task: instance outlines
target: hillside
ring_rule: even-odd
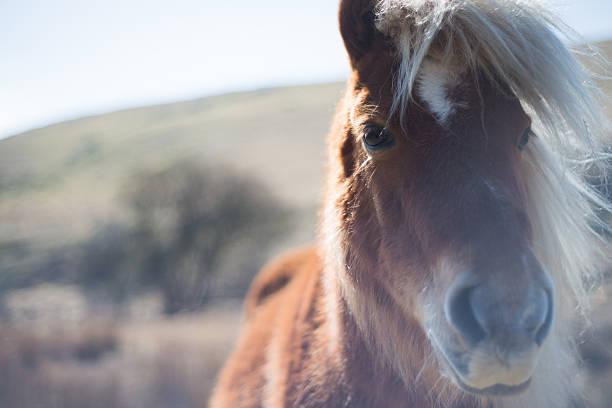
[[[316,207],[324,162],[324,140],[336,102],[342,94],[343,83],[270,89],[208,97],[190,101],[125,110],[66,122],[35,130],[0,141],[0,198],[1,240],[37,242],[38,243],[76,240],[89,233],[96,220],[104,219],[115,214],[114,197],[123,180],[137,170],[161,167],[182,158],[194,158],[213,165],[229,166],[259,178],[284,200],[299,207]]]

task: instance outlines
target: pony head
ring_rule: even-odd
[[[557,35],[567,30],[536,5],[518,0],[379,0],[342,0],[340,7],[340,28],[353,71],[330,138],[330,173],[323,232],[327,242],[327,258],[333,272],[327,279],[339,287],[342,297],[371,348],[411,387],[424,379],[449,378],[459,389],[478,396],[523,393],[534,381],[560,399],[567,397],[572,350],[567,340],[572,312],[587,309],[587,284],[596,278],[602,241],[596,226],[601,224],[592,208],[610,208],[582,179],[582,171],[592,170],[601,154],[597,134],[603,122],[586,73]],[[441,380],[437,392],[456,395]]]

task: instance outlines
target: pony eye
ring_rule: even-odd
[[[385,147],[389,146],[393,139],[392,133],[385,128],[375,125],[369,124],[364,128],[363,135],[363,139],[366,146],[369,150],[376,150]]]
[[[531,135],[532,133],[531,127],[528,127],[524,132],[521,137],[518,144],[518,148],[522,151],[528,143]]]

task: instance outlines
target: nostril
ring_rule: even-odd
[[[470,295],[474,288],[463,288],[451,294],[446,303],[446,312],[448,321],[461,335],[469,344],[474,345],[485,339],[487,333],[479,323],[474,313],[470,300]]]

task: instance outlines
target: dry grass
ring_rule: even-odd
[[[0,407],[96,408],[100,407],[131,408],[186,408],[205,407],[220,368],[231,349],[239,331],[240,309],[236,303],[211,307],[205,313],[142,321],[114,322],[102,319],[83,324],[77,329],[38,330],[34,327],[0,326]],[[594,408],[612,407],[612,319],[608,311],[612,308],[612,284],[602,290],[595,315],[593,332],[581,347],[585,360],[588,406]]]
[[[210,309],[207,313],[139,323],[115,323],[105,320],[87,323],[75,330],[40,331],[33,327],[0,326],[0,407],[86,408],[109,407],[124,408],[205,407],[218,370],[232,346],[232,340],[236,337],[240,313],[235,305]]]
[[[102,407],[115,406],[115,381],[104,370],[100,370],[98,365],[106,361],[106,356],[114,353],[118,343],[117,335],[114,324],[106,320],[86,323],[77,329],[58,326],[55,331],[41,330],[34,327],[27,328],[22,326],[3,326],[0,330],[0,407],[76,407],[81,406]],[[91,405],[83,405],[83,401],[96,401]]]
[[[25,325],[0,326],[0,407],[89,408],[105,407],[126,408],[192,408],[205,406],[219,370],[239,333],[240,307],[234,303],[212,307],[203,313],[166,318],[162,317],[116,322],[106,319],[88,320],[77,327],[59,325],[54,331]],[[581,348],[585,360],[588,406],[595,408],[612,407],[612,319],[609,313],[612,307],[612,285],[607,285],[600,292],[594,319],[594,329]]]

